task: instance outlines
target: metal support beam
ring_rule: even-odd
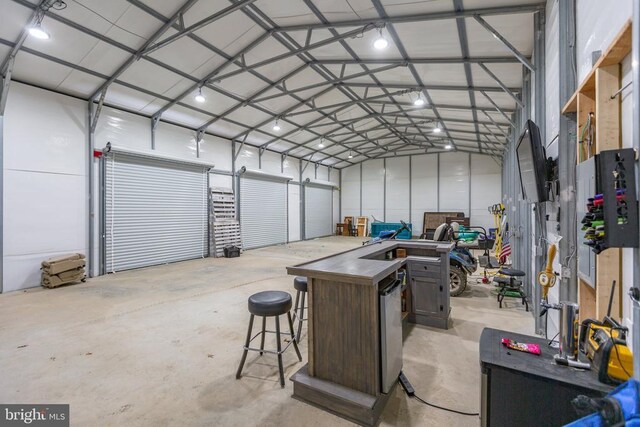
[[[171,28],[174,23],[179,20],[182,14],[189,10],[198,0],[187,0],[174,14],[169,20],[169,21],[163,24],[160,29],[155,32],[144,44],[141,48],[140,48],[121,65],[116,72],[111,75],[92,95],[90,99],[96,99],[98,95],[105,91],[111,83],[112,83],[120,76],[134,63],[139,60],[144,53],[146,49],[167,31]]]
[[[93,133],[95,132],[101,111],[103,107],[107,91],[107,88],[105,88],[100,97],[98,103],[96,110],[92,114],[90,125],[90,132]],[[92,102],[91,99],[90,102]]]
[[[485,91],[481,91],[481,92],[488,101],[494,106],[496,111],[502,115],[511,125],[514,129],[518,129],[516,125],[510,118],[493,100]]]
[[[234,4],[217,12],[212,15],[197,22],[179,32],[172,35],[150,46],[143,50],[142,54],[146,55],[171,43],[204,27],[246,6],[255,2],[257,0],[240,0]],[[185,11],[180,11],[178,18],[181,19]]]
[[[368,83],[350,83],[342,83],[341,85],[349,87],[370,88],[402,89],[413,90],[435,90],[458,91],[467,91],[471,90],[475,91],[496,92],[502,92],[502,88],[489,86],[476,86],[472,87],[451,85],[444,85],[404,84],[395,84],[395,83],[380,85]],[[515,92],[519,90],[515,88],[510,89]]]
[[[2,88],[0,92],[0,116],[3,116],[5,110],[9,92],[10,83],[11,83],[13,67],[15,60],[15,55],[9,58],[7,65],[7,69],[4,75],[2,82]]]
[[[535,66],[522,54],[507,40],[494,28],[481,17],[481,16],[477,14],[473,16],[476,21],[483,27],[488,31],[508,49],[523,65],[533,72],[535,72]]]
[[[499,79],[484,63],[481,62],[477,64],[502,88],[504,92],[510,96],[516,103],[520,108],[524,107],[524,105],[518,96]]]
[[[319,59],[312,61],[313,64],[326,65],[372,65],[393,64],[405,66],[410,65],[424,65],[461,64],[468,63],[472,64],[483,63],[519,63],[519,60],[511,56],[507,56],[501,57],[497,56],[495,57],[434,57],[430,58],[424,57],[413,57],[406,60],[402,59],[369,58],[349,59]]]
[[[253,98],[250,103],[257,103],[289,95],[295,93],[304,91],[320,87],[331,84],[336,84],[347,80],[371,75],[376,73],[390,70],[403,65],[399,64],[392,64],[386,66],[367,71],[357,73],[340,77],[335,79],[326,80],[318,83],[300,87],[293,89],[284,91],[280,93],[259,98]]]
[[[559,258],[566,274],[562,274],[559,291],[560,301],[570,301],[577,302],[577,269],[576,254],[577,250],[576,209],[575,187],[576,183],[576,135],[576,122],[565,115],[560,115],[559,122],[558,153],[558,162],[560,193],[560,228],[559,233],[563,236],[559,244]],[[576,78],[573,66],[576,54],[574,45],[576,31],[575,0],[558,1],[559,15],[559,72],[559,95],[560,111],[576,89]]]
[[[320,41],[301,48],[290,50],[290,51],[256,63],[247,65],[244,69],[237,70],[226,74],[217,76],[216,81],[220,81],[259,67],[271,64],[296,55],[346,39],[358,36],[377,27],[370,25],[365,26]]]
[[[407,23],[433,21],[470,17],[474,17],[479,14],[484,16],[516,14],[532,12],[544,9],[544,2],[530,4],[500,7],[473,9],[469,9],[462,12],[444,12],[421,14],[415,14],[364,20],[360,19],[356,20],[348,20],[325,23],[296,25],[274,28],[274,32],[306,31],[310,29],[324,29],[360,26],[366,24],[373,24],[382,25],[398,23]]]

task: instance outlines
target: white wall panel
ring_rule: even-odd
[[[290,242],[301,240],[301,197],[300,193],[301,189],[300,185],[293,184],[289,183],[288,188],[288,237]]]
[[[334,225],[338,223],[342,223],[342,220],[340,216],[340,190],[334,188],[333,193],[333,221]]]
[[[329,181],[335,184],[339,185],[340,183],[340,171],[339,169],[331,168],[329,172]]]
[[[440,154],[439,179],[439,211],[445,211],[464,212],[467,216],[469,213],[469,154],[452,152],[454,153],[448,153]]]
[[[604,52],[619,32],[626,21],[631,17],[633,0],[617,0],[613,2],[604,2],[600,0],[577,0],[576,5],[576,49],[578,76],[578,84],[582,82],[592,67],[592,52],[600,50]]]
[[[40,281],[40,263],[49,257],[69,252],[87,252],[87,162],[86,117],[86,103],[73,98],[13,82],[10,90],[4,121],[4,262],[4,292],[38,286]]]
[[[193,159],[197,158],[197,154],[196,135],[195,131],[166,123],[160,122],[156,128],[155,143],[155,148],[157,152],[177,158],[186,159]]]
[[[102,111],[99,118],[95,133],[95,147],[99,149],[104,148],[108,141],[117,146],[140,150],[147,150],[151,149],[151,123],[149,119],[144,117],[108,107],[103,107]]]
[[[341,169],[342,179],[341,195],[342,217],[349,216],[359,216],[360,214],[360,165],[356,165],[347,168]]]
[[[382,159],[366,161],[362,165],[362,216],[368,216],[371,223],[374,217],[382,222],[384,215],[384,162]]]
[[[401,220],[408,222],[410,221],[410,170],[409,165],[410,161],[410,157],[386,158],[386,197],[385,204],[386,208],[385,217],[385,222],[398,222]]]
[[[299,166],[300,162],[298,158],[286,157],[283,163],[284,174],[294,177],[294,181],[299,181]]]
[[[422,232],[423,226],[424,212],[430,211],[433,212],[438,211],[438,162],[437,155],[419,155],[411,157],[411,178],[412,182],[411,195],[411,221],[413,225],[413,234],[419,236]]]
[[[268,151],[264,151],[262,155],[261,162],[261,170],[266,172],[278,174],[282,173],[281,164],[281,159],[280,154],[274,152]]]
[[[200,159],[214,163],[216,170],[232,171],[232,146],[231,141],[211,135],[205,134],[200,146]]]
[[[306,178],[315,179],[315,164],[310,162],[303,161],[302,164],[303,173],[302,174],[302,178],[303,182]]]
[[[211,188],[214,187],[233,188],[233,177],[229,175],[226,175],[211,173],[209,179],[209,185]]]
[[[500,203],[502,194],[502,185],[501,168],[490,156],[471,155],[471,202],[470,223],[474,226],[481,226],[487,229],[494,227],[493,215],[488,212],[488,206]]]
[[[236,170],[240,170],[244,166],[248,169],[258,170],[259,168],[258,149],[254,147],[245,145],[241,151],[236,161]]]

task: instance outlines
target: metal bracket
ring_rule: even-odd
[[[481,16],[477,14],[473,17],[478,23],[488,31],[493,34],[495,38],[505,45],[510,52],[526,67],[533,72],[535,72],[535,66],[522,54],[507,40],[494,28],[481,17]]]
[[[106,93],[108,88],[105,88],[102,92],[99,99],[98,104],[98,105],[95,112],[93,112],[91,120],[91,127],[90,129],[91,133],[94,133],[97,126],[98,121],[104,102],[105,96],[106,98]]]
[[[3,116],[5,109],[8,96],[9,88],[11,82],[13,67],[15,60],[15,56],[11,56],[8,61],[7,66],[7,70],[5,75],[3,81],[2,89],[0,93],[0,116]]]

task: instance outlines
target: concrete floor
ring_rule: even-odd
[[[86,283],[52,290],[37,289],[0,295],[0,403],[70,403],[72,425],[100,425],[334,426],[353,424],[291,398],[292,385],[288,380],[285,390],[279,387],[277,375],[277,362],[274,356],[249,354],[242,381],[235,380],[235,375],[248,322],[246,302],[249,295],[262,290],[278,289],[293,292],[292,278],[286,275],[285,266],[348,249],[361,244],[356,238],[332,237],[323,239],[249,251],[236,259],[204,259],[114,274],[93,279]],[[407,331],[404,349],[404,371],[422,398],[437,404],[476,413],[479,405],[479,379],[478,340],[483,327],[497,327],[525,333],[533,333],[533,317],[514,301],[500,311],[489,286],[472,284],[464,295],[452,299],[453,328],[446,331],[413,325]],[[458,415],[428,407],[408,397],[397,387],[383,414],[381,426],[455,426],[478,425],[478,418]],[[306,341],[300,344],[304,362],[298,362],[292,348],[284,356],[286,375],[290,376],[306,362]]]

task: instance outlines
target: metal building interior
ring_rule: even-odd
[[[3,164],[0,204],[0,401],[6,422],[67,425],[448,425],[565,425],[585,415],[571,407],[576,395],[599,399],[622,383],[633,385],[640,369],[632,350],[640,348],[640,309],[636,156],[640,138],[640,90],[633,83],[640,75],[640,5],[628,0],[513,0],[0,0],[0,154]]]

